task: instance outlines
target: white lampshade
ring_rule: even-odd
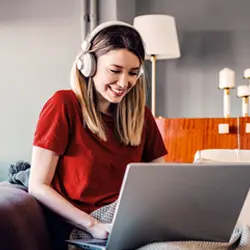
[[[180,57],[180,51],[177,33],[175,21],[174,17],[166,15],[141,15],[143,16],[138,16],[134,18],[133,26],[136,28],[142,37],[146,45],[146,58],[148,59],[151,55],[155,55],[157,59],[171,59]]]

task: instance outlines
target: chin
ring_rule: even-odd
[[[119,97],[115,97],[111,96],[110,98],[110,96],[107,98],[106,98],[110,103],[117,104],[121,102],[126,95]]]
[[[113,104],[117,104],[121,102],[123,98],[117,100],[113,100],[115,99],[109,100],[109,102]]]

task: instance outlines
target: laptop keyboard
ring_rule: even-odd
[[[94,245],[105,246],[106,246],[107,242],[107,240],[102,240],[94,239],[90,239],[92,240],[88,240],[86,243]]]

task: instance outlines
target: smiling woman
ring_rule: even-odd
[[[99,57],[97,63],[97,71],[93,79],[96,90],[98,94],[99,108],[102,112],[110,114],[111,112],[109,109],[111,103],[119,103],[122,99],[135,85],[138,79],[139,70],[140,66],[140,62],[137,56],[125,49],[120,49],[111,51]]]
[[[108,22],[97,27],[83,43],[82,49],[76,61],[77,69],[73,66],[72,75],[72,88],[80,101],[87,102],[85,106],[86,108],[82,110],[85,121],[91,131],[97,134],[101,139],[106,140],[105,130],[102,123],[100,113],[112,114],[116,117],[117,131],[121,141],[126,145],[139,145],[144,122],[145,93],[146,84],[142,72],[145,54],[144,45],[143,41],[138,32],[130,25],[123,23],[112,25]],[[119,104],[114,107],[113,103]],[[86,81],[88,84],[81,84]],[[96,98],[99,102],[94,100]],[[130,120],[129,124],[127,118]]]
[[[61,90],[56,92],[45,104],[41,112],[37,125],[34,137],[32,159],[29,184],[29,192],[39,201],[61,217],[67,222],[65,233],[62,240],[53,249],[66,249],[64,241],[68,236],[68,225],[86,231],[95,238],[103,239],[108,237],[110,225],[102,223],[89,214],[102,206],[115,202],[119,194],[126,167],[131,162],[162,162],[167,152],[156,124],[155,120],[150,111],[145,105],[145,81],[142,71],[145,53],[142,39],[139,34],[133,27],[126,23],[116,21],[102,24],[96,28],[82,44],[82,48],[73,65],[71,75],[71,90]],[[64,227],[60,227],[60,231],[64,231]]]

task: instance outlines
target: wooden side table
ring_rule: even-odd
[[[169,152],[165,159],[168,162],[188,163],[193,162],[195,153],[199,150],[208,149],[250,149],[250,117],[241,117],[239,118],[156,118],[156,122],[162,135],[165,145]],[[228,124],[229,129],[228,133],[220,134],[218,128],[220,124]],[[247,127],[249,129],[249,133],[245,131]]]

